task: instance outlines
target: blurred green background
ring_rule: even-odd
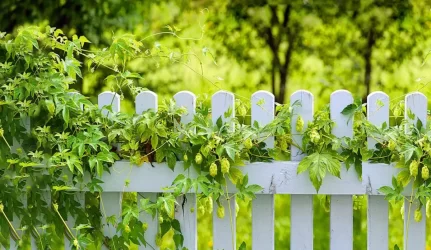
[[[248,99],[255,90],[266,90],[273,92],[278,103],[287,103],[291,93],[299,89],[307,89],[315,95],[316,109],[327,103],[331,92],[338,89],[346,89],[365,100],[368,93],[378,90],[388,93],[394,102],[402,100],[402,96],[409,92],[418,90],[429,96],[430,65],[426,60],[431,47],[431,0],[351,0],[347,1],[331,0],[324,1],[302,0],[283,1],[245,0],[190,1],[170,0],[137,1],[129,0],[2,0],[0,4],[0,31],[15,32],[22,25],[50,26],[60,28],[69,36],[76,34],[85,36],[93,43],[86,49],[107,48],[115,35],[133,33],[149,50],[156,48],[170,56],[137,59],[129,65],[131,71],[142,73],[143,78],[134,84],[158,92],[160,100],[171,98],[177,91],[190,90],[197,94],[211,94],[220,89],[230,90],[239,96]],[[103,79],[111,72],[101,67],[93,71],[83,66],[83,78],[71,86],[96,101],[97,94],[112,88],[112,83]],[[276,249],[289,249],[290,221],[290,199],[288,195],[276,195]],[[315,249],[329,249],[329,214],[320,204],[320,200],[316,196],[314,221]],[[354,214],[355,250],[366,249],[366,198],[363,198]],[[251,246],[251,204],[240,203],[240,212],[237,221],[238,245],[245,240]],[[402,245],[403,228],[399,205],[393,205],[390,214],[391,250],[394,244]],[[199,217],[199,249],[211,249],[211,216]],[[126,90],[121,109],[126,112],[133,112],[133,98]],[[428,249],[431,249],[430,223],[428,223]]]

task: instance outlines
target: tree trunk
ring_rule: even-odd
[[[365,50],[364,57],[365,65],[364,80],[364,84],[366,88],[366,94],[364,98],[366,99],[369,94],[370,94],[371,88],[371,80],[372,68],[372,64],[371,59],[372,61],[372,55],[373,47],[375,43],[375,34],[373,29],[371,29],[368,34],[367,42],[367,46]]]

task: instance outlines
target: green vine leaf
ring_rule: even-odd
[[[340,163],[341,158],[337,154],[336,152],[322,153],[317,152],[303,158],[298,166],[297,173],[299,174],[309,170],[310,179],[317,192],[319,191],[320,187],[325,176],[327,172],[328,172],[337,177],[340,178],[341,162]]]

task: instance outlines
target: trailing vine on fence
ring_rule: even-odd
[[[354,167],[360,178],[362,161],[386,163],[397,162],[397,166],[403,169],[393,182],[393,187],[384,187],[380,190],[387,194],[388,199],[403,200],[402,190],[410,183],[414,183],[415,196],[430,212],[431,183],[429,179],[429,168],[431,164],[431,131],[420,122],[413,125],[401,117],[403,104],[395,104],[392,122],[395,126],[376,127],[368,122],[365,116],[365,106],[358,101],[346,107],[342,113],[354,120],[354,138],[336,138],[331,132],[334,125],[330,118],[328,107],[316,113],[313,121],[305,125],[301,116],[296,117],[296,130],[304,136],[301,144],[293,143],[291,125],[294,105],[277,104],[275,120],[265,126],[247,123],[248,103],[237,100],[236,104],[237,114],[231,122],[223,123],[221,118],[212,123],[210,106],[207,99],[199,99],[193,121],[186,124],[180,123],[180,117],[187,111],[168,100],[157,112],[149,111],[139,114],[114,113],[109,106],[102,111],[81,94],[72,94],[69,88],[81,75],[82,62],[76,58],[86,58],[87,65],[92,71],[102,66],[111,69],[112,73],[106,80],[114,83],[113,90],[119,93],[126,89],[135,94],[142,90],[133,84],[141,75],[129,71],[127,65],[133,60],[152,57],[166,58],[169,62],[182,63],[190,52],[173,56],[158,46],[150,48],[130,34],[114,37],[111,47],[107,49],[91,51],[83,48],[89,42],[84,36],[68,38],[60,30],[48,27],[43,32],[33,26],[18,31],[16,36],[0,33],[0,209],[0,243],[8,248],[10,234],[19,246],[29,244],[30,236],[34,237],[40,249],[52,249],[66,235],[76,249],[87,249],[89,245],[103,244],[113,249],[128,249],[131,244],[146,245],[145,231],[149,225],[138,218],[141,212],[159,216],[160,230],[156,243],[169,231],[173,231],[172,238],[176,249],[185,249],[180,226],[174,215],[176,201],[191,189],[200,190],[197,213],[211,213],[216,205],[218,217],[231,216],[235,211],[226,212],[220,201],[231,197],[226,184],[231,181],[237,188],[236,199],[252,200],[262,187],[248,182],[248,176],[242,173],[241,168],[247,162],[289,160],[291,144],[308,155],[299,163],[298,174],[308,171],[312,183],[318,191],[327,172],[340,178],[341,163]],[[140,165],[146,162],[165,162],[173,170],[178,161],[183,161],[184,169],[193,168],[199,173],[199,177],[191,178],[185,174],[177,176],[167,192],[159,195],[156,201],[142,199],[140,204],[126,198],[121,221],[113,215],[106,220],[116,227],[119,234],[107,240],[102,232],[101,218],[105,214],[100,210],[101,176],[109,173],[114,161],[127,158],[133,164]],[[86,188],[92,193],[86,196],[86,207],[80,207],[75,189]],[[76,218],[76,227],[70,228],[65,221],[67,212]],[[377,141],[376,149],[368,149],[366,139],[371,136]],[[265,140],[271,136],[277,140],[273,148],[265,148]],[[19,228],[11,224],[13,218],[20,220]],[[420,221],[421,213],[417,209],[415,219]],[[409,133],[404,129],[409,126]]]

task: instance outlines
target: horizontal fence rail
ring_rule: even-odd
[[[313,196],[317,193],[307,173],[297,175],[298,162],[306,155],[293,146],[291,150],[291,161],[277,161],[261,163],[247,163],[242,169],[249,177],[249,183],[261,185],[263,189],[252,202],[252,249],[274,249],[274,194],[291,194],[291,250],[313,250]],[[399,171],[393,164],[375,164],[363,161],[361,179],[353,169],[347,170],[343,164],[340,178],[327,175],[318,193],[331,196],[330,231],[330,250],[353,250],[353,206],[352,195],[368,195],[367,226],[368,237],[367,250],[384,250],[389,248],[388,237],[388,203],[378,190],[381,186],[392,186],[392,176],[396,176]],[[106,215],[104,219],[114,214],[121,219],[121,200],[124,192],[139,192],[141,196],[155,200],[159,192],[169,192],[163,189],[171,184],[178,174],[185,174],[193,178],[199,175],[191,168],[184,172],[182,162],[178,162],[173,172],[165,163],[145,163],[140,166],[131,166],[129,161],[121,160],[114,163],[110,173],[103,174],[101,185],[104,191],[102,195],[101,209]],[[342,115],[340,111],[353,102],[352,93],[343,90],[333,92],[330,99],[330,110],[331,118],[336,124],[332,132],[337,137],[353,137],[353,121]],[[187,196],[186,206],[177,208],[175,215],[180,222],[184,236],[184,245],[189,249],[197,249],[197,216],[195,211],[197,204],[196,195],[192,189]],[[299,101],[301,105],[293,107],[292,130],[292,140],[298,143],[302,143],[302,136],[296,130],[295,124],[298,116],[303,117],[306,127],[308,121],[312,121],[314,109],[314,97],[309,91],[300,90],[291,95],[291,104]],[[263,126],[274,120],[274,95],[265,91],[258,91],[251,96],[251,120]],[[389,123],[389,96],[382,92],[374,92],[369,95],[367,101],[367,114],[369,122],[381,126],[384,122]],[[218,206],[214,206],[213,227],[213,249],[232,250],[232,235],[235,237],[235,224],[232,230],[228,216],[220,220],[215,214]],[[219,91],[212,96],[212,117],[214,122],[221,116],[224,123],[230,123],[235,114],[235,99],[233,94],[225,91]],[[404,244],[404,249],[413,250],[424,250],[426,231],[425,226],[426,216],[419,223],[414,221],[412,216],[408,216],[406,210],[404,233],[409,235]],[[427,109],[427,98],[420,93],[411,93],[405,97],[406,110],[410,109],[422,122],[426,123]],[[174,96],[177,105],[185,107],[189,111],[180,118],[182,123],[189,123],[195,114],[196,96],[189,91],[181,91]],[[153,91],[143,91],[136,97],[135,106],[136,113],[140,114],[148,110],[158,111],[158,97]],[[158,231],[158,217],[142,214],[142,219],[148,223],[148,229],[146,233],[147,247],[142,246],[138,249],[153,249]],[[120,112],[120,96],[112,92],[105,92],[99,95],[98,104],[101,109],[108,105],[112,107],[112,112]],[[113,237],[116,233],[116,229],[103,220],[105,236]],[[235,199],[221,201],[224,205],[229,206],[235,211]],[[76,189],[80,194],[81,205],[85,206],[84,194],[86,190]],[[274,147],[274,138],[270,137],[266,140],[267,147]],[[70,215],[66,222],[73,227],[75,220]],[[65,238],[65,249],[71,249],[71,243]],[[370,149],[374,144],[374,138],[368,138]],[[233,194],[237,190],[231,184],[228,188]],[[233,110],[227,118],[223,115],[229,110]],[[104,109],[104,114],[110,116],[108,110]],[[11,249],[18,248],[11,242]],[[416,208],[417,204],[413,204],[412,212]],[[31,248],[36,249],[34,241]],[[407,190],[405,195],[411,195]],[[126,179],[129,184],[125,187]]]

